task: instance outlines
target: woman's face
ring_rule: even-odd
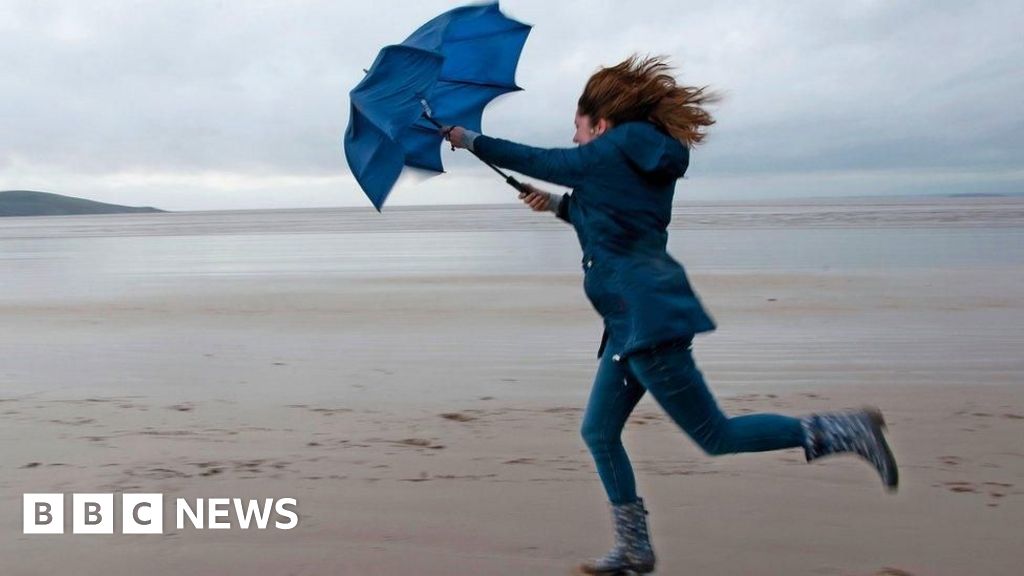
[[[601,119],[593,123],[590,116],[577,113],[575,117],[575,126],[576,130],[572,141],[578,145],[585,145],[603,134],[610,124],[605,119]]]

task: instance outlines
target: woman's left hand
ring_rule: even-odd
[[[521,183],[522,188],[520,193],[519,198],[534,211],[541,212],[552,210],[553,194],[539,189],[528,183]]]

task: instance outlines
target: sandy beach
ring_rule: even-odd
[[[570,270],[555,274],[435,274],[405,278],[264,276],[169,290],[70,298],[28,295],[0,300],[0,415],[0,509],[5,517],[0,542],[0,573],[16,575],[73,573],[111,576],[137,574],[567,574],[578,560],[601,554],[611,542],[610,519],[600,484],[578,430],[593,371],[600,323],[580,291],[580,276]],[[710,458],[704,455],[645,397],[628,423],[624,437],[650,510],[660,574],[747,575],[937,576],[1018,574],[1024,510],[1024,360],[1024,266],[1003,264],[805,271],[690,272],[720,329],[695,341],[696,358],[726,412],[775,411],[792,415],[875,403],[885,412],[902,474],[900,492],[886,495],[870,467],[850,457],[807,465],[801,451]],[[300,521],[295,530],[176,530],[170,517],[162,535],[23,535],[20,527],[23,492],[149,493],[174,497],[296,498]]]

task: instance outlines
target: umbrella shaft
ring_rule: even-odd
[[[472,154],[505,179],[505,182],[520,192],[527,192],[524,185],[517,180],[512,176],[507,174],[492,164],[482,159],[475,151],[471,151]]]
[[[526,192],[525,187],[513,177],[507,174],[492,164],[484,160],[477,155],[475,151],[469,151],[475,156],[483,162],[489,167],[505,179],[505,182],[520,192]],[[444,126],[424,111],[422,116],[440,130],[444,130]]]
[[[424,111],[422,114],[423,117],[433,124],[433,125],[439,129],[444,129],[443,125],[436,121],[433,117],[429,115]]]

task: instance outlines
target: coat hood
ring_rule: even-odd
[[[677,179],[683,176],[688,166],[689,156],[688,148],[680,142],[665,133],[649,122],[630,122],[614,127],[607,135],[621,152],[625,155],[633,166],[641,172],[655,176],[662,176]]]

